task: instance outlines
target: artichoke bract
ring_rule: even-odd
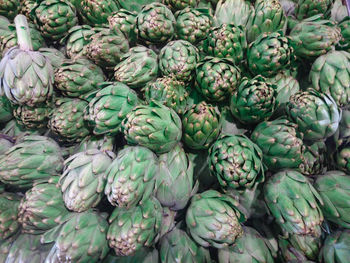
[[[324,141],[316,141],[310,145],[306,145],[306,148],[303,154],[304,164],[304,166],[301,172],[306,175],[313,175],[322,174],[325,172],[326,168],[326,161],[327,147]]]
[[[197,64],[196,73],[196,80],[198,85],[196,87],[201,94],[209,101],[214,102],[220,102],[226,100],[232,93],[238,85],[241,77],[241,73],[238,67],[237,67],[229,60],[221,58],[206,57],[206,58]]]
[[[244,220],[244,216],[239,212],[235,206],[235,201],[230,197],[222,194],[214,190],[209,190],[192,197],[191,203],[186,212],[186,224],[190,234],[195,241],[202,246],[207,247],[212,246],[220,249],[221,248],[226,247],[232,244],[244,233],[240,223]]]
[[[47,182],[51,177],[59,175],[63,168],[63,157],[59,145],[53,140],[43,136],[31,135],[29,136],[24,136],[20,143],[18,143],[9,149],[5,154],[0,157],[0,181],[9,185],[15,186],[19,188],[29,188],[36,182]]]
[[[303,159],[302,154],[305,149],[302,139],[302,135],[297,130],[297,125],[285,119],[278,119],[273,121],[260,123],[254,130],[251,136],[251,140],[263,151],[263,162],[270,170],[275,171],[287,168],[303,168]]]
[[[173,11],[181,10],[187,7],[196,7],[197,3],[198,5],[199,0],[163,0],[162,2],[166,5]]]
[[[154,81],[147,84],[143,90],[144,92],[145,99],[149,102],[153,100],[157,101],[174,110],[178,114],[183,114],[187,107],[187,97],[189,96],[184,82],[177,80],[172,77],[163,77],[157,79]]]
[[[218,27],[212,29],[207,37],[204,41],[203,45],[203,50],[207,55],[215,57],[231,59],[236,65],[240,63],[244,58],[247,45],[246,35],[244,29],[240,26],[236,26],[233,24],[223,24]]]
[[[176,40],[170,42],[160,50],[159,57],[159,68],[163,76],[171,76],[178,80],[188,82],[192,79],[193,73],[199,60],[199,56],[197,48],[187,41],[183,40]]]
[[[175,23],[175,18],[170,9],[164,5],[160,3],[155,2],[144,6],[138,14],[136,20],[136,31],[139,39],[148,43],[159,44],[167,42],[173,38],[175,31],[174,27]]]
[[[18,14],[20,7],[20,0],[5,0],[0,3],[0,16],[5,16],[11,19],[12,19]]]
[[[163,237],[160,241],[160,256],[161,262],[167,263],[186,262],[193,262],[210,263],[211,261],[209,251],[198,245],[186,234],[186,232],[178,228],[174,228],[174,229]]]
[[[22,197],[16,194],[4,192],[0,194],[0,240],[4,240],[12,236],[17,233],[17,232],[20,228],[20,224],[18,221],[18,210],[20,202],[20,201]]]
[[[87,136],[81,141],[79,145],[76,145],[75,149],[73,153],[77,153],[89,150],[95,149],[106,152],[107,151],[113,152],[114,148],[115,141],[116,141],[114,137],[110,136]]]
[[[162,218],[162,208],[159,202],[156,199],[152,198],[146,200],[143,204],[135,207],[128,210],[124,208],[116,208],[113,212],[109,219],[109,224],[110,224],[107,235],[108,242],[110,247],[113,248],[117,256],[125,256],[132,255],[134,252],[143,247],[151,247],[159,238],[159,233],[161,228]]]
[[[247,56],[248,66],[251,72],[255,74],[260,74],[266,77],[271,77],[275,75],[280,71],[290,66],[290,64],[293,57],[293,48],[289,45],[289,41],[287,37],[283,36],[280,32],[276,32],[272,33],[266,33],[262,34],[252,43],[250,45],[247,52]]]
[[[55,70],[55,85],[57,89],[61,91],[64,96],[84,98],[90,92],[97,90],[98,84],[105,81],[105,77],[102,69],[86,59],[80,58],[72,60],[65,60],[60,67]]]
[[[218,252],[218,263],[244,263],[248,262],[265,263],[273,263],[274,260],[269,249],[270,246],[266,240],[254,229],[250,227],[243,227],[244,232],[242,236],[236,240],[236,242],[231,246],[227,248],[221,249]]]
[[[169,152],[159,156],[159,174],[156,179],[157,183],[155,196],[160,202],[163,207],[169,207],[170,209],[175,211],[184,209],[192,195],[194,195],[198,188],[197,183],[194,187],[194,181],[193,166],[192,162],[180,145],[177,145]]]
[[[251,188],[256,184],[264,181],[264,171],[262,159],[262,153],[261,149],[246,137],[241,135],[221,135],[209,149],[209,164],[211,173],[216,176],[221,186],[228,188],[238,189]]]
[[[220,115],[213,106],[204,101],[197,104],[195,104],[189,109],[185,112],[182,118],[182,122],[183,132],[182,140],[185,144],[188,147],[196,150],[209,148],[210,144],[219,136],[221,129],[221,124]]]
[[[129,11],[125,9],[121,9],[116,12],[112,13],[112,15],[108,17],[109,28],[113,31],[121,31],[129,41],[133,43],[134,42],[136,41],[136,31],[135,33],[136,22],[137,12],[133,11]]]
[[[349,200],[350,192],[350,176],[340,171],[329,171],[323,175],[317,176],[314,186],[319,193],[323,201],[321,208],[326,219],[339,225],[346,228],[350,228],[350,204]]]
[[[177,114],[171,109],[155,101],[151,101],[150,105],[140,105],[134,108],[127,116],[122,123],[121,130],[123,132],[128,143],[132,145],[138,145],[146,147],[158,154],[169,152],[180,140],[182,136],[182,127],[181,120]]]
[[[277,0],[257,0],[255,3],[255,9],[253,14],[249,18],[247,24],[247,37],[248,43],[253,42],[260,34],[265,33],[271,33],[280,30],[285,31],[287,24],[287,19],[284,13],[284,11],[279,1]]]
[[[70,215],[69,210],[65,207],[60,188],[56,185],[59,180],[55,178],[46,183],[37,184],[31,190],[27,191],[19,207],[19,221],[22,226],[22,232],[30,234],[41,234],[53,228],[59,224],[65,222]]]
[[[79,6],[78,10],[84,22],[88,24],[95,25],[103,25],[108,23],[108,17],[113,13],[119,10],[118,2],[120,1],[116,0],[102,0],[104,1],[98,0],[76,0],[78,1],[80,6]]]
[[[350,256],[350,231],[348,230],[338,230],[327,237],[321,250],[319,256],[319,260],[320,262],[329,263],[344,263],[348,261]]]
[[[261,122],[270,118],[274,112],[276,108],[277,104],[276,98],[277,96],[276,91],[277,89],[275,85],[270,83],[262,76],[258,75],[252,79],[243,78],[240,85],[238,87],[232,94],[230,101],[230,108],[232,115],[236,117],[240,122],[248,124],[252,124]]]
[[[320,206],[323,202],[320,196],[308,180],[300,173],[294,170],[285,170],[275,174],[267,180],[264,186],[264,195],[265,201],[271,213],[274,217],[278,225],[287,233],[299,235],[310,235],[318,237],[321,235],[321,225],[323,222],[323,215]]]
[[[0,123],[6,123],[11,120],[13,116],[11,104],[7,98],[5,97],[7,96],[1,96],[0,94]]]
[[[30,38],[29,29],[25,16],[21,15],[18,15],[15,20],[19,47],[14,47],[7,51],[0,63],[0,93],[4,93],[9,100],[14,104],[25,104],[32,107],[37,104],[44,102],[52,96],[53,90],[53,71],[52,66],[48,59],[39,52],[32,51],[33,49],[32,43]]]
[[[331,51],[317,58],[313,64],[309,74],[309,77],[312,82],[313,88],[324,93],[331,95],[336,102],[339,107],[346,107],[350,102],[350,53],[343,51]]]
[[[120,207],[125,207],[128,209],[135,206],[140,202],[146,201],[155,191],[156,180],[159,174],[158,159],[156,155],[150,150],[144,147],[136,146],[127,146],[118,152],[117,156],[106,171],[107,181],[105,188],[105,193],[108,199],[111,204]]]
[[[341,117],[341,110],[339,110],[333,98],[329,95],[320,93],[312,89],[307,89],[309,90],[299,92],[290,97],[290,101],[287,103],[286,112],[289,118],[298,125],[298,130],[304,135],[304,139],[312,141],[323,140],[333,135],[338,128]]]
[[[49,120],[49,117],[52,110],[51,105],[43,104],[39,104],[34,107],[30,107],[25,105],[20,105],[14,106],[13,115],[17,122],[19,124],[27,129],[45,129]]]
[[[143,46],[137,46],[131,48],[125,55],[121,57],[121,61],[114,69],[114,74],[115,80],[124,83],[130,87],[135,88],[139,88],[143,86],[157,77],[158,73],[158,56],[154,51]]]
[[[94,149],[78,153],[65,160],[65,166],[64,171],[60,178],[59,183],[60,184],[64,202],[67,208],[76,212],[83,212],[98,205],[102,198],[107,180],[106,173],[107,169],[112,162],[114,154],[110,152],[104,152]]]
[[[339,42],[339,48],[348,52],[350,51],[350,46],[349,42],[350,38],[350,19],[347,15],[343,20],[338,23],[339,29],[340,27],[342,37],[340,41]]]
[[[205,39],[209,33],[212,24],[213,18],[211,14],[205,10],[187,7],[182,10],[175,13],[176,21],[175,27],[176,31],[176,36],[180,39],[185,40],[189,42],[194,45],[198,44],[201,41]]]
[[[329,17],[332,9],[334,0],[320,0],[322,1],[316,0],[298,0],[297,3],[295,10],[295,17],[299,20],[301,20],[319,14],[323,14],[324,17]]]
[[[64,262],[68,258],[73,262],[92,262],[90,263],[100,262],[107,254],[109,250],[106,234],[108,229],[108,224],[103,215],[93,211],[88,211],[81,213],[75,213],[70,219],[47,232],[41,237],[41,243],[46,244],[54,244],[47,258],[51,262]]]
[[[78,99],[61,98],[56,101],[56,108],[52,112],[48,125],[51,131],[55,134],[59,136],[61,140],[69,142],[78,142],[82,140],[86,136],[90,133],[85,123],[83,118],[84,114],[84,110],[88,104],[86,101]]]
[[[245,27],[247,23],[250,16],[254,14],[254,9],[250,1],[242,0],[222,0],[218,1],[214,0],[217,2],[214,19],[216,25],[229,24],[233,24],[237,26],[241,25]]]
[[[52,65],[53,69],[56,69],[61,66],[65,58],[65,55],[60,51],[54,48],[40,48],[39,50],[41,54],[45,56],[50,62]]]
[[[337,153],[336,158],[336,166],[339,167],[337,168],[346,172],[349,172],[350,170],[350,148],[347,146],[342,146]]]

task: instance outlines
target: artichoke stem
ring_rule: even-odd
[[[18,44],[21,50],[28,51],[32,51],[33,49],[32,41],[30,35],[29,27],[27,22],[27,18],[23,15],[17,15],[14,20],[16,26],[16,30],[18,42]]]

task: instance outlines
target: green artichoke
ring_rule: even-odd
[[[111,16],[108,17],[109,27],[112,31],[116,32],[117,31],[121,31],[127,39],[131,42],[135,42],[136,40],[136,31],[135,33],[136,21],[137,13],[134,11],[129,11],[125,9],[121,9],[116,12],[112,13]]]
[[[73,27],[78,24],[78,19],[76,15],[76,9],[70,1],[64,0],[44,0],[39,3],[34,9],[35,15],[35,22],[42,35],[52,41],[58,41],[63,37],[67,35],[69,29]]]
[[[47,258],[47,261],[52,262],[66,262],[68,258],[72,262],[88,262],[93,263],[101,262],[104,257],[106,256],[109,250],[106,234],[108,229],[108,224],[103,214],[92,211],[87,211],[82,213],[76,213],[67,221],[48,231],[42,236],[41,241],[44,244],[54,244]]]
[[[231,59],[236,65],[240,63],[244,58],[247,45],[246,35],[244,29],[240,26],[236,26],[233,24],[223,24],[219,26],[212,29],[205,40],[203,44],[203,50],[207,55],[215,57]]]
[[[129,51],[129,45],[128,41],[125,37],[122,32],[113,32],[107,28],[102,28],[93,35],[92,35],[90,43],[86,47],[86,54],[88,58],[101,67],[106,69],[113,72],[113,68],[120,62],[122,56]]]
[[[313,64],[310,71],[309,77],[312,82],[313,88],[324,93],[331,95],[339,107],[343,107],[350,104],[350,54],[345,51],[331,51],[317,58]]]
[[[108,23],[108,17],[111,15],[115,12],[119,10],[118,2],[120,1],[116,0],[76,0],[78,1],[80,6],[79,6],[78,10],[84,22],[93,26],[103,25]]]
[[[53,109],[48,125],[50,129],[54,134],[58,135],[60,140],[71,142],[79,142],[86,136],[90,133],[85,123],[83,118],[84,114],[84,110],[88,104],[86,101],[78,99],[61,98],[61,99],[56,100],[56,108]]]
[[[45,129],[49,120],[49,116],[52,110],[51,106],[49,105],[43,104],[39,104],[34,107],[30,107],[25,105],[20,105],[14,106],[13,116],[14,116],[16,120],[19,124],[27,129],[36,129],[40,130],[41,129]]]
[[[64,171],[60,178],[59,182],[63,195],[63,199],[66,206],[69,209],[76,212],[82,212],[94,207],[97,206],[102,198],[107,180],[106,175],[106,170],[112,162],[114,155],[112,152],[104,152],[94,149],[78,153],[65,160],[65,166]]]
[[[343,146],[339,151],[337,154],[336,159],[336,166],[341,170],[346,171],[344,172],[349,172],[350,170],[350,163],[349,165],[350,159],[350,148],[346,146]]]
[[[340,171],[329,171],[324,174],[317,177],[314,185],[316,189],[319,193],[324,203],[321,208],[326,219],[339,225],[346,228],[350,228],[350,215],[349,217],[350,205],[349,199],[350,193],[350,176]]]
[[[239,238],[236,241],[233,246],[219,250],[218,255],[218,263],[245,263],[249,262],[260,263],[273,263],[274,261],[270,251],[268,241],[263,238],[256,230],[250,227],[243,227],[244,234]]]
[[[152,50],[143,46],[137,46],[130,49],[126,54],[121,57],[121,62],[115,66],[114,70],[114,74],[115,80],[124,83],[129,86],[133,88],[138,88],[143,86],[157,77],[158,73],[158,58],[156,53]]]
[[[160,258],[162,263],[192,262],[205,263],[211,263],[209,251],[198,245],[186,234],[186,232],[178,228],[174,228],[174,229],[163,237],[160,241]]]
[[[180,145],[177,145],[169,152],[159,156],[159,174],[156,179],[157,180],[157,184],[155,196],[160,202],[163,207],[168,207],[172,210],[176,211],[185,208],[190,198],[197,191],[198,185],[194,186],[193,163]]]
[[[41,54],[45,56],[50,62],[52,65],[53,69],[55,69],[61,66],[61,65],[65,59],[65,55],[60,51],[54,48],[40,48],[39,50]],[[53,74],[52,76],[54,76]]]
[[[189,148],[197,150],[210,148],[209,147],[213,141],[214,142],[219,135],[221,130],[221,124],[220,115],[213,106],[204,101],[197,104],[195,104],[189,109],[185,112],[182,118],[182,122],[183,132],[182,140],[185,144]]]
[[[143,247],[139,249],[132,255],[128,256],[115,256],[114,253],[110,253],[102,262],[103,263],[135,263],[133,262],[142,263],[158,263],[159,261],[159,254],[157,249],[154,249]]]
[[[276,97],[276,93],[277,87],[273,84],[270,83],[263,77],[259,75],[254,78],[250,80],[243,78],[240,85],[234,91],[230,100],[230,106],[231,112],[240,122],[250,124],[258,123],[265,120],[269,119],[275,111],[277,104]]]
[[[113,248],[117,256],[128,256],[133,254],[134,252],[143,247],[151,247],[159,238],[159,234],[162,222],[162,208],[159,202],[155,198],[145,200],[143,204],[130,209],[120,208],[115,209],[109,219],[109,224],[110,224],[107,235],[110,247]]]
[[[113,152],[114,148],[115,141],[116,141],[114,137],[108,136],[86,136],[80,143],[79,145],[76,145],[73,154],[81,152],[88,150],[96,149],[100,151],[105,151],[103,152],[109,151]]]
[[[9,101],[6,97],[7,96],[0,96],[0,123],[5,123],[11,120],[13,116],[12,109],[11,105]]]
[[[144,89],[143,88],[145,98],[147,102],[151,102],[153,100],[157,101],[174,110],[178,114],[183,114],[187,107],[187,101],[188,93],[184,82],[177,80],[172,77],[163,77],[157,79],[153,82],[148,83]]]
[[[338,25],[341,31],[342,38],[341,39],[339,42],[339,48],[348,52],[350,51],[350,46],[349,42],[350,38],[350,19],[347,15]]]
[[[17,32],[18,43],[19,47],[14,47],[7,51],[0,63],[0,93],[5,93],[6,97],[14,104],[25,104],[32,107],[37,104],[44,102],[52,96],[53,90],[52,84],[53,82],[53,74],[51,64],[48,59],[38,52],[33,51],[32,43],[30,38],[29,29],[25,16],[21,15],[18,15],[15,20]]]
[[[211,173],[216,176],[221,186],[228,188],[239,189],[252,188],[256,184],[264,181],[264,170],[262,160],[262,152],[258,146],[256,145],[246,137],[241,135],[221,135],[212,145],[209,150],[209,164]]]
[[[175,27],[176,31],[176,35],[178,39],[181,39],[189,42],[194,45],[198,44],[201,41],[207,38],[208,33],[209,35],[211,24],[212,26],[213,19],[212,15],[204,9],[196,9],[188,7],[175,13],[176,21]]]
[[[161,0],[118,0],[118,4],[122,7],[121,8],[131,11],[140,12],[143,7],[143,6],[156,2],[161,2]]]
[[[233,24],[237,26],[246,26],[247,23],[250,16],[254,15],[254,9],[250,1],[242,0],[215,0],[217,3],[215,11],[215,15],[214,17],[216,25],[229,24]]]
[[[119,132],[122,121],[126,118],[127,114],[132,111],[134,107],[138,105],[140,101],[137,96],[136,92],[132,90],[124,84],[119,82],[114,83],[106,82],[107,83],[102,83],[98,86],[99,90],[95,93],[91,94],[92,98],[89,103],[85,111],[85,119],[94,127],[93,132],[95,135],[108,134],[114,135]]]
[[[255,3],[255,10],[248,20],[247,25],[247,40],[249,44],[254,41],[263,33],[271,33],[280,30],[285,31],[287,24],[287,20],[282,7],[278,0],[257,0]]]
[[[20,228],[20,224],[18,221],[18,210],[21,198],[23,198],[21,196],[13,193],[9,193],[5,192],[0,194],[0,240],[4,240],[12,236],[17,233]]]
[[[138,14],[136,20],[136,31],[139,39],[148,43],[158,44],[165,43],[172,39],[174,35],[175,18],[171,11],[164,5],[160,3],[155,2],[145,5]]]
[[[33,135],[23,136],[21,141],[11,148],[3,155],[0,158],[0,179],[3,183],[21,188],[29,188],[36,182],[46,182],[51,176],[57,176],[61,173],[63,166],[63,160],[60,148],[55,141],[47,137]]]
[[[193,73],[199,60],[199,56],[197,48],[187,41],[183,40],[176,40],[170,42],[160,50],[159,57],[159,68],[163,76],[171,76],[181,81],[189,82],[192,79]]]
[[[234,65],[230,60],[220,58],[206,57],[201,62],[197,64],[196,71],[196,80],[198,85],[196,87],[201,94],[209,101],[216,102],[220,102],[226,100],[232,93],[235,90],[239,83],[241,75],[239,68]]]
[[[345,109],[342,110],[342,115],[337,132],[334,134],[333,139],[335,146],[332,150],[335,152],[341,146],[347,145],[350,141],[350,111]]]
[[[298,125],[298,130],[304,135],[304,139],[312,141],[323,140],[333,135],[338,128],[341,117],[341,110],[339,110],[333,98],[329,95],[320,93],[312,89],[307,89],[309,90],[299,92],[290,97],[290,101],[287,103],[286,110],[289,119]]]
[[[293,57],[293,48],[289,44],[288,38],[283,36],[280,32],[274,32],[268,34],[264,33],[257,37],[257,39],[252,43],[250,45],[247,52],[247,58],[248,66],[251,72],[256,75],[259,74],[263,75],[265,77],[271,77],[275,75],[280,71],[287,68],[290,64]]]
[[[20,0],[4,0],[0,2],[0,16],[4,16],[12,20],[17,15],[20,10]]]
[[[301,172],[306,175],[315,175],[322,174],[325,172],[326,168],[326,161],[327,147],[324,141],[317,141],[310,145],[307,145],[303,154],[304,163],[304,167],[302,168]]]
[[[15,143],[15,139],[11,137],[4,134],[0,134],[0,156],[4,154],[12,147],[13,147],[14,143]],[[2,191],[4,187],[5,186],[0,183],[0,193],[2,193]]]
[[[36,0],[20,0],[21,3],[20,8],[20,13],[26,16],[29,20],[33,20],[34,16],[31,11],[35,9],[37,7],[38,3]]]
[[[298,0],[297,3],[295,11],[295,17],[299,20],[301,20],[319,14],[323,14],[324,17],[327,18],[330,16],[333,5],[334,0]]]
[[[150,105],[140,105],[134,108],[127,116],[122,123],[121,130],[123,132],[128,143],[132,145],[138,145],[146,147],[159,154],[169,152],[180,140],[182,136],[182,127],[181,120],[173,110],[155,101],[151,101]]]
[[[244,221],[244,216],[239,212],[235,206],[235,201],[231,197],[222,194],[214,190],[209,190],[207,191],[196,195],[192,198],[191,203],[186,212],[186,223],[190,234],[195,241],[202,246],[207,247],[212,246],[220,249],[228,246],[232,244],[244,233],[240,222]]]
[[[128,208],[136,206],[139,202],[144,203],[153,193],[155,189],[155,180],[158,176],[159,172],[157,156],[147,148],[138,146],[126,146],[125,148],[118,152],[117,156],[106,172],[107,182],[105,188],[105,193],[110,203],[115,206]]]
[[[55,85],[57,89],[61,91],[62,95],[70,97],[74,97],[85,98],[87,94],[92,91],[97,90],[98,84],[105,81],[105,77],[102,69],[86,59],[80,58],[76,59],[70,60],[65,60],[60,67],[55,70]]]
[[[13,243],[16,239],[19,236],[17,235],[16,235],[4,240],[0,240],[0,262],[5,263],[7,258]]]
[[[276,171],[287,168],[303,168],[303,157],[302,155],[305,149],[302,139],[302,135],[297,130],[297,125],[285,119],[278,119],[270,122],[266,121],[259,124],[254,130],[251,136],[251,140],[263,151],[263,163],[270,169],[268,170]]]
[[[199,0],[163,0],[162,2],[167,6],[173,11],[175,12],[175,11],[184,9],[187,7],[192,7],[192,8],[196,7],[199,2]]]
[[[19,215],[19,221],[22,226],[22,232],[30,234],[42,234],[45,232],[66,221],[70,214],[65,205],[62,198],[62,194],[60,188],[56,185],[59,180],[55,178],[46,183],[37,184],[31,189],[26,192],[25,196],[20,203],[18,217]]]
[[[300,173],[294,170],[285,170],[275,174],[267,180],[264,186],[264,195],[265,201],[271,213],[274,217],[278,225],[285,231],[290,234],[303,235],[311,235],[317,237],[321,236],[321,225],[323,221],[323,215],[320,207],[323,203],[320,196],[308,180]]]
[[[349,260],[350,254],[350,231],[348,230],[340,230],[342,231],[337,231],[329,235],[328,235],[320,252],[319,257],[319,262],[330,263],[345,263]]]
[[[336,44],[340,41],[341,37],[341,33],[339,28],[334,24],[336,23],[329,20],[319,20],[320,16],[314,16],[309,18],[302,21],[295,26],[290,33],[291,45],[294,49],[296,56],[305,59],[305,58],[310,59],[316,58],[324,54],[333,49]]]
[[[335,0],[333,6],[331,10],[331,17],[334,21],[341,22],[344,18],[348,16],[348,12],[346,4],[341,0]]]

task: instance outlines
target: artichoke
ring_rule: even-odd
[[[283,36],[280,32],[268,33],[270,34],[264,33],[262,34],[252,43],[250,45],[247,52],[247,56],[248,66],[251,72],[256,75],[259,74],[263,75],[265,77],[271,77],[275,75],[280,71],[288,67],[293,59],[293,48],[290,47],[288,38]]]
[[[276,108],[277,104],[276,99],[276,86],[266,81],[267,80],[263,77],[259,75],[254,78],[250,80],[243,78],[238,88],[234,91],[230,100],[230,106],[231,112],[240,122],[250,124],[258,123],[265,120],[269,119],[274,112]]]
[[[37,7],[38,3],[36,0],[20,0],[21,2],[20,9],[20,13],[26,16],[29,20],[33,20],[34,16],[31,11],[35,9]]]
[[[160,50],[159,57],[159,68],[163,76],[171,76],[181,81],[189,82],[192,79],[193,73],[199,60],[199,56],[198,51],[191,43],[184,40],[176,40],[170,42]]]
[[[339,42],[339,45],[340,49],[345,50],[348,52],[350,51],[350,46],[349,42],[350,38],[350,19],[348,16],[342,20],[338,25],[341,31],[342,38],[341,39]]]
[[[216,102],[220,102],[226,100],[229,95],[231,95],[238,85],[241,75],[240,71],[230,60],[219,58],[207,57],[203,60],[197,64],[196,71],[196,80],[198,85],[196,87],[201,94],[209,101]]]
[[[347,5],[343,2],[345,1],[339,0],[335,0],[333,6],[331,10],[331,17],[334,21],[341,22],[344,18],[348,16],[348,14]]]
[[[121,9],[116,12],[112,13],[112,15],[108,17],[109,28],[113,31],[115,32],[117,31],[121,31],[127,39],[132,42],[136,41],[136,31],[135,33],[136,21],[137,13],[133,11],[129,11],[125,9]]]
[[[0,156],[4,154],[14,145],[15,141],[15,139],[11,137],[4,134],[0,134]],[[4,184],[3,186],[0,182],[0,193],[2,193],[4,189]]]
[[[19,124],[27,129],[38,129],[38,130],[46,128],[49,120],[49,116],[52,110],[52,109],[50,105],[42,104],[39,105],[34,106],[36,107],[31,107],[24,105],[20,105],[14,106],[13,116],[14,116],[18,124]]]
[[[175,27],[176,33],[177,38],[187,41],[194,45],[198,44],[201,41],[207,38],[208,33],[209,35],[211,25],[212,25],[213,18],[211,14],[205,10],[187,7],[175,13],[176,21]]]
[[[275,174],[267,180],[264,186],[264,195],[265,201],[271,213],[274,217],[278,225],[285,231],[290,234],[303,235],[311,235],[319,238],[321,234],[321,225],[323,222],[323,215],[320,207],[323,203],[320,196],[308,180],[300,173],[294,170],[285,170]]]
[[[121,8],[131,11],[140,12],[144,5],[150,4],[156,2],[161,2],[161,0],[118,0],[118,4],[122,7]]]
[[[7,96],[0,96],[0,123],[5,123],[11,120],[13,116],[11,104],[7,98],[5,97]]]
[[[213,106],[204,101],[197,104],[195,104],[189,109],[185,112],[182,118],[183,135],[182,140],[185,144],[189,148],[197,150],[210,148],[209,147],[213,141],[214,142],[219,135],[221,130],[221,124],[220,115]]]
[[[256,184],[264,181],[264,171],[262,161],[262,152],[257,145],[256,145],[246,137],[241,135],[221,135],[212,145],[209,150],[209,164],[211,173],[216,176],[221,186],[228,188],[239,189],[252,188]]]
[[[108,199],[111,204],[120,207],[125,207],[128,209],[137,205],[139,202],[144,203],[153,193],[155,189],[155,180],[158,176],[159,172],[157,156],[147,148],[139,146],[126,146],[125,148],[118,152],[117,156],[106,172],[107,182],[105,188],[105,193]]]
[[[122,123],[121,130],[123,132],[128,143],[132,145],[138,145],[146,147],[159,154],[169,152],[180,140],[182,136],[182,127],[181,120],[173,110],[155,101],[151,101],[150,105],[140,105],[134,108],[127,116]]]
[[[124,83],[129,86],[133,88],[138,88],[143,86],[157,77],[158,73],[158,59],[157,55],[154,51],[143,46],[137,46],[130,49],[126,54],[121,57],[121,62],[115,66],[114,70],[114,74],[115,80]]]
[[[139,39],[148,43],[158,44],[165,43],[172,39],[174,35],[175,18],[171,11],[164,5],[160,3],[155,2],[144,6],[138,14],[136,20],[136,31]]]
[[[217,3],[215,11],[215,15],[214,17],[216,25],[229,24],[233,24],[237,26],[246,26],[247,23],[250,16],[254,14],[254,9],[250,1],[242,0],[215,0]]]
[[[104,82],[105,78],[104,74],[101,68],[97,66],[88,60],[81,58],[71,60],[65,60],[60,67],[55,70],[55,85],[57,89],[61,91],[64,96],[84,98],[88,93],[97,89],[99,83]]]
[[[303,159],[302,155],[305,149],[302,139],[302,134],[298,133],[296,124],[292,123],[285,119],[278,119],[273,121],[260,123],[254,130],[251,136],[251,140],[263,151],[263,162],[270,170],[275,171],[286,168],[303,168]]]
[[[21,188],[29,188],[36,182],[47,182],[51,176],[57,176],[61,173],[63,166],[63,159],[61,151],[57,143],[53,140],[46,137],[33,135],[23,136],[21,141],[7,151],[4,155],[0,156],[0,179],[3,183]]]
[[[350,170],[350,163],[349,165],[350,157],[350,148],[346,145],[344,146],[342,146],[340,150],[338,152],[336,158],[336,166],[341,170],[346,171],[344,172],[349,172]]]
[[[145,200],[143,204],[135,207],[128,210],[124,208],[116,208],[113,212],[109,219],[109,224],[110,224],[107,235],[107,238],[109,242],[109,246],[113,248],[117,256],[125,256],[132,255],[134,252],[143,247],[151,247],[159,238],[159,234],[162,222],[162,208],[159,202],[155,198]]]
[[[41,241],[44,244],[54,244],[47,258],[48,262],[66,262],[68,258],[71,262],[92,262],[90,263],[100,262],[107,254],[109,250],[106,234],[108,229],[108,224],[103,215],[92,211],[87,211],[82,213],[76,213],[67,221],[48,231],[42,236]]]
[[[132,255],[128,256],[114,256],[114,253],[110,253],[102,262],[103,263],[131,263],[135,262],[140,263],[158,263],[159,261],[159,254],[157,249],[154,249],[143,247],[139,249]]]
[[[65,55],[60,51],[54,48],[40,48],[39,50],[41,54],[45,56],[50,62],[52,65],[53,69],[56,69],[60,67],[65,59]]]
[[[310,71],[309,77],[312,82],[313,88],[324,93],[331,95],[339,107],[349,106],[350,102],[350,54],[344,51],[331,51],[317,58],[313,64]]]
[[[298,0],[297,3],[295,11],[295,17],[299,20],[301,20],[318,14],[322,14],[326,18],[330,16],[333,5],[334,0]]]
[[[52,96],[53,90],[52,84],[53,82],[53,77],[52,66],[48,59],[38,52],[32,51],[33,49],[29,33],[29,28],[25,16],[21,15],[18,15],[15,20],[17,32],[18,43],[19,47],[14,47],[7,51],[0,63],[0,93],[5,93],[6,97],[14,104],[25,104],[32,107],[37,104],[44,102]]]
[[[30,234],[41,234],[53,228],[59,224],[65,222],[70,215],[63,201],[60,188],[57,186],[58,178],[55,178],[46,183],[36,184],[33,188],[26,192],[25,196],[22,200],[19,207],[19,221],[23,227],[22,232]]]
[[[241,26],[236,26],[233,24],[223,24],[211,30],[203,44],[203,50],[207,55],[215,57],[231,59],[235,64],[239,64],[243,60],[247,46],[246,34]]]
[[[65,166],[64,171],[60,178],[59,182],[63,195],[63,199],[66,206],[69,209],[76,212],[82,212],[87,210],[90,208],[97,206],[102,198],[107,179],[106,176],[106,170],[112,162],[114,154],[110,152],[104,152],[94,149],[78,153],[65,160]]]
[[[235,201],[231,197],[221,194],[214,190],[209,190],[193,197],[192,198],[191,203],[186,212],[186,223],[190,234],[195,241],[202,246],[207,247],[212,246],[220,249],[228,246],[232,244],[244,233],[240,222],[244,221],[244,216],[239,212],[235,206]]]
[[[350,254],[350,231],[348,230],[340,230],[342,231],[337,231],[331,234],[327,237],[321,250],[319,256],[319,260],[320,262],[329,263],[345,263],[349,260]]]
[[[0,16],[5,16],[9,18],[9,19],[13,19],[18,13],[20,10],[20,0],[5,0],[0,2]]]
[[[137,96],[136,92],[132,90],[124,84],[119,82],[114,83],[106,82],[107,83],[102,83],[98,86],[99,90],[91,95],[91,99],[85,111],[85,119],[94,127],[93,132],[95,135],[108,134],[114,135],[119,132],[122,121],[126,118],[127,114],[132,111],[132,109],[138,105],[140,101]]]
[[[298,130],[304,135],[304,139],[312,141],[323,140],[333,135],[338,128],[341,117],[341,110],[339,110],[333,98],[329,95],[320,93],[312,89],[307,89],[309,90],[299,92],[290,97],[290,101],[287,103],[286,110],[289,119],[298,125]]]
[[[17,233],[20,228],[20,224],[18,221],[18,208],[22,197],[16,194],[4,192],[0,194],[0,240],[4,240],[12,236]]]
[[[322,174],[325,172],[326,168],[326,161],[327,147],[324,141],[316,141],[310,145],[306,145],[306,148],[303,154],[304,164],[304,166],[301,172],[306,175],[315,175]]]
[[[114,148],[115,141],[116,141],[114,137],[108,136],[87,136],[81,141],[79,145],[76,145],[73,153],[77,153],[82,152],[88,150],[97,149],[97,150],[106,152],[107,151],[113,152]]]
[[[34,9],[35,15],[35,22],[42,35],[52,41],[58,41],[63,37],[67,35],[69,29],[73,27],[78,24],[78,19],[76,15],[76,9],[70,1],[64,0],[44,0],[39,3]]]
[[[350,194],[350,177],[344,173],[340,171],[329,171],[323,175],[319,175],[316,179],[314,186],[319,193],[323,201],[321,208],[326,219],[339,225],[346,228],[350,228],[350,218],[349,214],[350,208],[349,198]]]
[[[78,142],[82,140],[86,136],[90,133],[84,122],[83,115],[84,117],[84,110],[88,104],[86,101],[78,99],[61,98],[56,101],[56,108],[52,112],[48,125],[52,132],[60,137],[60,140],[71,142]]]
[[[120,1],[116,0],[76,0],[78,1],[80,6],[78,10],[84,22],[93,26],[96,25],[103,25],[108,23],[108,17],[114,13],[115,12],[119,10],[118,2]]]
[[[166,5],[173,11],[181,10],[187,7],[196,7],[199,2],[199,0],[163,0],[162,2]]]
[[[148,83],[144,89],[143,88],[145,98],[147,102],[151,102],[153,100],[157,101],[174,110],[178,114],[183,114],[187,107],[187,103],[186,98],[188,97],[188,93],[184,82],[177,80],[172,77],[163,77],[157,79],[153,82]]]

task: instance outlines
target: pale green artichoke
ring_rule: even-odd
[[[21,225],[18,219],[18,211],[20,202],[22,198],[20,195],[12,193],[5,192],[0,194],[0,240],[4,240],[16,234],[19,230]]]

